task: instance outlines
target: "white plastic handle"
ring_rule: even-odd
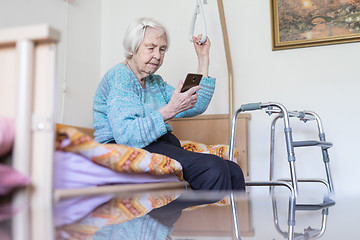
[[[201,15],[202,36],[200,43],[204,43],[206,41],[207,37],[207,31],[206,26],[205,17],[202,5],[203,4],[199,1],[201,0],[196,0],[196,5],[193,16],[192,21],[190,28],[189,37],[190,42],[194,42],[192,38],[194,34],[194,32],[197,16],[198,14]]]

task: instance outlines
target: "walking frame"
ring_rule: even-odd
[[[264,109],[270,115],[277,114],[271,125],[270,165],[269,181],[247,181],[246,186],[269,186],[272,197],[273,204],[274,222],[277,230],[289,240],[298,239],[308,239],[318,237],[324,234],[326,222],[326,217],[328,213],[328,208],[336,203],[330,197],[334,195],[334,190],[332,178],[330,170],[330,162],[328,150],[333,144],[326,141],[321,120],[319,116],[315,113],[310,111],[289,111],[282,105],[278,103],[270,102],[268,103],[255,103],[243,104],[233,115],[231,127],[230,146],[230,161],[234,160],[236,126],[236,120],[240,112],[252,111]],[[317,178],[311,179],[298,179],[295,166],[295,153],[294,149],[300,147],[309,147],[312,146],[317,146],[321,148],[327,179],[321,179]],[[275,133],[275,127],[277,122],[280,118],[283,119],[288,162],[290,170],[290,179],[274,179],[274,165]],[[327,189],[329,197],[325,197],[323,202],[318,204],[301,204],[297,203],[298,191],[298,182],[306,182],[321,183],[325,185]],[[304,234],[294,234],[295,218],[295,211],[309,211],[322,210],[322,226],[320,230],[309,228],[304,230]],[[297,118],[301,121],[305,122],[315,120],[317,124],[319,140],[293,141],[292,130],[290,123],[290,118]],[[278,223],[277,206],[274,194],[274,186],[284,186],[290,190],[288,217],[288,232],[282,231]],[[237,212],[235,199],[232,193],[230,197],[234,227],[235,239],[240,239],[240,235],[237,218]]]

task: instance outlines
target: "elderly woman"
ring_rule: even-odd
[[[185,92],[181,93],[182,81],[175,88],[168,84],[158,75],[154,74],[162,64],[168,47],[168,36],[164,27],[154,20],[147,18],[140,18],[133,21],[127,29],[123,43],[125,50],[126,59],[109,70],[104,76],[95,94],[93,108],[94,127],[95,131],[95,140],[102,143],[116,143],[144,149],[150,152],[162,154],[174,159],[181,163],[185,180],[190,184],[193,189],[210,190],[244,190],[245,186],[243,174],[241,168],[235,163],[210,154],[193,153],[182,148],[178,139],[172,133],[172,128],[167,122],[173,118],[196,116],[204,112],[209,104],[215,88],[215,78],[208,76],[210,42],[208,38],[204,43],[200,44],[199,40],[201,36],[193,37],[193,43],[198,59],[198,73],[203,75],[200,86],[193,87]]]

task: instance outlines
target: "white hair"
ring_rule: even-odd
[[[131,58],[132,54],[136,53],[138,49],[139,45],[140,45],[144,38],[146,28],[149,27],[156,29],[160,31],[160,36],[165,34],[167,46],[169,45],[168,35],[166,30],[165,27],[156,21],[150,18],[142,17],[144,18],[138,18],[132,21],[129,25],[127,29],[123,40],[124,52],[126,58]]]

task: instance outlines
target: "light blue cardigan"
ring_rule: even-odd
[[[108,239],[117,240],[166,240],[168,235],[172,234],[173,227],[169,228],[165,226],[148,215],[147,214],[142,216],[120,224],[110,225],[106,225],[93,235],[92,238],[94,240],[110,240]]]
[[[145,147],[172,129],[170,125],[164,122],[159,110],[170,101],[174,88],[163,80],[160,75],[151,74],[146,79],[146,89],[142,88],[134,73],[123,64],[121,63],[112,68],[105,74],[96,91],[93,106],[93,127],[95,131],[95,140],[101,143],[106,143],[114,140],[120,144],[141,148]],[[204,112],[207,108],[213,95],[215,87],[215,78],[209,77],[203,77],[200,84],[202,88],[198,92],[198,100],[194,108],[183,112],[175,116],[175,118],[196,116]]]

